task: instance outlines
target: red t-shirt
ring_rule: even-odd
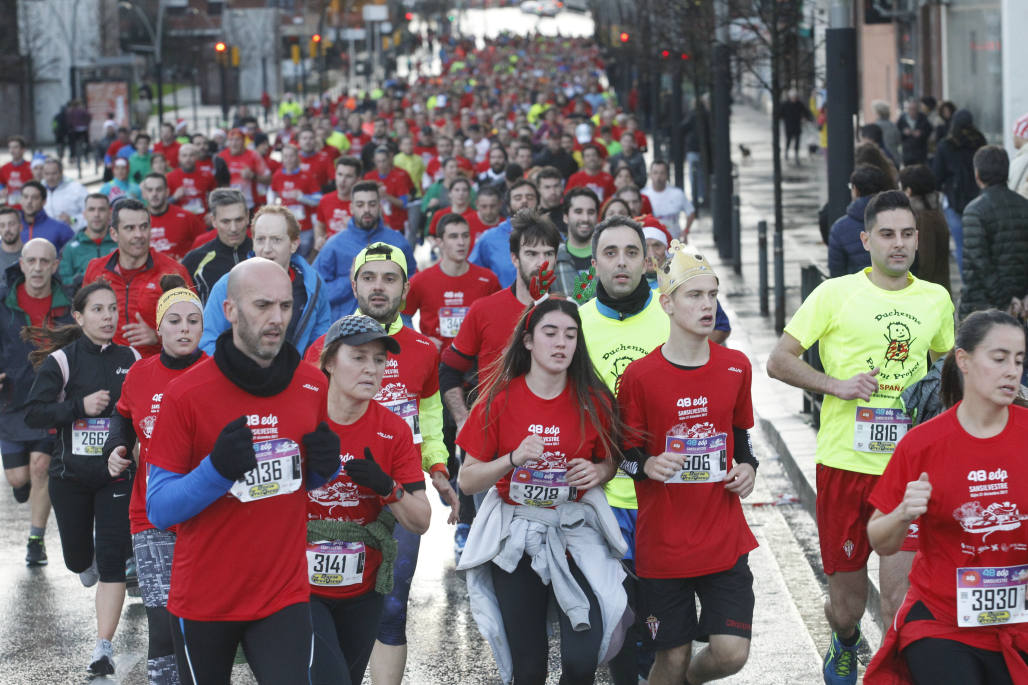
[[[291,211],[298,220],[302,231],[310,230],[312,227],[310,215],[311,209],[299,201],[301,196],[316,193],[321,189],[313,176],[302,171],[287,174],[284,170],[280,169],[274,173],[271,183],[271,189],[280,200],[282,205]]]
[[[196,170],[205,172],[213,176],[214,170],[214,161],[209,157],[198,159],[195,166]]]
[[[300,153],[299,157],[300,161],[300,170],[314,178],[318,190],[334,178],[334,158],[322,150],[321,150],[309,156]]]
[[[406,171],[398,167],[393,167],[389,173],[383,178],[374,169],[365,174],[364,180],[373,180],[384,185],[386,194],[398,198],[405,196],[411,199],[415,192],[412,180]],[[404,235],[408,212],[405,207],[396,207],[385,201],[380,199],[383,223]]]
[[[438,392],[439,353],[434,344],[425,336],[403,325],[397,330],[391,327],[389,332],[402,348],[399,355],[389,354],[380,390],[374,399],[406,422],[417,445],[422,442],[417,402]],[[324,334],[308,347],[304,355],[304,360],[319,368],[319,361],[324,345]]]
[[[168,163],[171,168],[178,168],[179,164],[178,157],[181,144],[175,140],[170,144],[166,145],[161,141],[157,141],[153,147],[153,152],[163,154]]]
[[[216,183],[211,173],[201,170],[198,164],[192,173],[186,173],[180,167],[173,170],[166,176],[169,190],[169,197],[174,195],[179,188],[183,188],[183,195],[175,203],[187,212],[197,215],[203,215],[207,210],[207,194],[216,188]]]
[[[594,191],[597,195],[601,204],[608,198],[614,195],[616,191],[613,178],[609,173],[602,171],[594,175],[589,174],[583,169],[572,174],[568,180],[566,186],[566,191],[576,187],[586,187]]]
[[[556,474],[555,485],[561,482],[561,472],[566,471],[568,463],[574,459],[603,459],[608,457],[599,435],[587,417],[582,431],[580,423],[579,406],[568,384],[560,395],[548,400],[540,398],[528,388],[525,378],[521,376],[513,380],[508,388],[498,393],[490,405],[487,419],[485,402],[480,400],[473,406],[467,421],[457,438],[457,444],[478,460],[487,462],[500,458],[517,449],[530,432],[538,434],[543,438],[545,450],[541,459],[529,462],[506,473],[496,484],[497,492],[508,504],[523,504],[512,498],[510,491],[512,479],[518,484],[545,481],[538,476],[539,472]],[[584,491],[574,492],[575,502],[584,495]]]
[[[342,448],[341,463],[364,458],[364,447],[370,448],[375,461],[398,484],[423,483],[420,452],[411,440],[405,422],[376,402],[370,402],[366,412],[354,424],[342,425],[329,420],[329,425],[339,436]],[[323,487],[310,491],[307,506],[307,519],[351,521],[366,526],[377,519],[383,506],[382,498],[372,490],[355,484],[342,469],[338,476]],[[311,592],[316,595],[335,598],[344,598],[362,595],[373,589],[382,557],[380,550],[362,544],[349,546],[340,556],[347,560],[335,567],[315,555],[341,551],[320,549],[317,544],[308,544],[308,577],[331,569],[343,576],[342,585],[311,585]],[[364,551],[363,571],[359,572],[358,556]]]
[[[350,221],[350,200],[340,200],[337,191],[324,195],[320,201],[316,211],[317,220],[325,226],[326,238],[344,230]]]
[[[437,264],[415,274],[410,281],[410,287],[405,303],[404,313],[410,315],[420,310],[420,329],[423,334],[443,340],[443,348],[452,343],[469,311],[472,303],[499,290],[498,278],[489,270],[470,263],[467,272],[459,276],[447,276]]]
[[[230,187],[238,189],[242,192],[246,200],[248,209],[253,207],[258,194],[256,177],[267,173],[268,167],[263,158],[253,150],[246,149],[238,155],[233,155],[227,147],[217,155],[226,161],[230,175]],[[249,169],[254,175],[249,180],[242,178],[242,171]]]
[[[749,429],[754,425],[751,398],[751,365],[744,354],[709,342],[710,358],[701,368],[687,369],[674,365],[664,358],[661,346],[627,366],[619,385],[618,402],[629,433],[625,440],[625,447],[640,447],[651,456],[668,451],[669,438],[679,437],[693,455],[708,454],[706,462],[690,473],[695,477],[708,471],[728,473],[733,466],[733,428]],[[635,482],[639,508],[636,536],[636,569],[641,576],[652,578],[685,578],[711,574],[731,568],[741,556],[758,546],[744,518],[740,498],[726,489],[722,480],[713,482],[663,483],[649,479]]]
[[[176,260],[180,260],[191,248],[197,237],[206,231],[207,227],[200,215],[190,213],[175,205],[169,205],[164,214],[151,214],[151,247],[158,252],[162,253]]]
[[[17,205],[20,200],[20,192],[24,183],[33,179],[33,177],[29,163],[24,160],[19,163],[9,162],[0,167],[0,184],[7,188],[7,205]]]
[[[163,364],[158,354],[141,360],[131,366],[125,378],[116,408],[119,413],[130,421],[139,441],[139,454],[137,475],[134,480],[129,509],[130,532],[134,534],[154,527],[147,517],[146,508],[147,465],[149,461],[149,449],[150,441],[161,406],[164,391],[169,383],[207,357],[203,353],[193,364],[184,369],[171,369]]]
[[[477,357],[480,381],[484,379],[484,372],[501,356],[509,341],[526,306],[517,299],[511,286],[474,302],[467,313],[452,344],[455,350],[468,357]]]
[[[976,438],[965,431],[956,416],[959,405],[912,429],[900,441],[871,494],[870,503],[881,512],[890,513],[901,503],[908,483],[926,472],[932,487],[927,512],[918,518],[920,546],[910,572],[910,596],[922,600],[937,621],[958,626],[957,595],[958,569],[1003,567],[1028,564],[1028,548],[1021,507],[1028,513],[1028,465],[1024,460],[1028,436],[1028,409],[1011,405],[1007,426],[994,438]],[[992,574],[970,570],[959,575],[965,592],[988,585],[980,581]],[[1005,625],[1002,629],[1028,636],[1028,623]],[[978,628],[967,627],[945,637],[959,640],[959,632],[975,633]]]
[[[484,226],[477,216],[477,210],[470,206],[459,214],[468,222],[471,239],[468,250],[469,254],[474,243],[475,238],[485,230]],[[436,236],[438,224],[442,217],[455,211],[451,207],[440,209],[434,213],[429,225],[429,235]]]
[[[267,194],[271,185],[258,182],[257,187],[256,203],[258,207],[263,206],[267,204]],[[279,161],[272,159],[270,151],[267,156],[263,157],[265,163],[269,171],[272,175],[281,169],[282,165]]]
[[[28,316],[32,326],[39,327],[43,326],[48,314],[51,310],[52,298],[52,294],[42,298],[37,298],[28,294],[24,282],[21,282],[16,289],[16,294],[18,305],[25,313]]]
[[[263,618],[285,607],[309,600],[305,547],[307,494],[302,481],[297,489],[244,503],[229,491],[198,514],[179,524],[168,609],[176,616],[191,620],[248,621]],[[301,436],[315,430],[319,422],[326,419],[325,375],[307,365],[299,364],[287,389],[271,397],[249,395],[225,377],[212,359],[207,359],[167,385],[149,451],[151,465],[176,473],[190,473],[210,453],[223,427],[241,415],[248,415],[255,445],[274,440],[290,440],[300,448],[299,463],[283,469],[284,475],[305,480],[306,463]]]

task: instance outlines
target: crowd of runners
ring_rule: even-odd
[[[48,563],[43,536],[53,508],[65,565],[96,592],[97,639],[87,669],[96,676],[116,672],[115,636],[127,588],[137,584],[149,625],[149,683],[228,683],[235,661],[244,659],[261,683],[400,684],[407,661],[407,599],[435,496],[449,509],[457,568],[466,574],[471,610],[504,682],[540,685],[548,680],[548,621],[558,618],[561,684],[592,683],[602,668],[616,685],[705,683],[740,672],[750,653],[755,596],[747,555],[758,545],[742,511],[760,466],[750,444],[752,363],[731,346],[715,266],[688,243],[695,209],[608,83],[598,47],[586,39],[504,36],[483,48],[459,39],[448,42],[442,72],[365,95],[282,103],[282,127],[267,133],[243,111],[228,130],[190,132],[185,122],[161,122],[155,145],[147,132],[110,127],[104,162],[109,179],[93,194],[63,176],[61,158],[28,159],[25,139],[10,139],[11,162],[0,168],[0,259],[6,267],[0,303],[0,449],[14,498],[31,506],[26,563]],[[1025,351],[1024,323],[996,310],[971,313],[956,328],[953,301],[945,287],[912,276],[919,229],[907,194],[892,188],[868,199],[861,241],[871,266],[821,284],[796,312],[766,364],[771,377],[824,395],[818,439],[817,517],[831,635],[823,669],[827,685],[855,683],[871,550],[880,554],[882,614],[890,628],[864,679],[869,683],[1028,683],[1028,549],[1021,524],[1028,497],[1020,462],[1028,442],[1028,411],[1018,406]],[[809,366],[802,353],[817,342],[824,371]]]

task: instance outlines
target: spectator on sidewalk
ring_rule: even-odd
[[[859,141],[858,145],[872,145],[878,149],[889,161],[892,165],[898,165],[897,158],[893,156],[885,146],[882,130],[877,124],[869,124],[862,126],[859,130]]]
[[[828,249],[828,263],[830,277],[837,277],[858,272],[871,265],[870,255],[864,247],[862,237],[865,232],[865,210],[873,195],[893,188],[889,179],[879,168],[869,165],[858,165],[851,174],[849,184],[851,190],[852,200],[844,215],[833,224],[829,234]]]
[[[912,98],[906,102],[906,111],[898,118],[897,125],[902,143],[902,157],[903,165],[923,164],[927,162],[929,139],[932,133],[932,128],[926,115],[920,111],[920,105],[918,101]]]
[[[854,156],[854,168],[862,164],[869,164],[878,168],[890,179],[891,184],[890,188],[894,189],[898,188],[898,172],[895,164],[888,159],[886,151],[878,144],[871,142],[862,142],[855,147]]]
[[[1018,119],[1014,126],[1013,137],[1013,143],[1017,152],[1011,161],[1008,179],[1008,187],[1028,199],[1028,112]]]
[[[961,320],[974,311],[994,308],[1006,311],[1013,298],[1022,298],[1028,290],[1028,200],[1006,187],[1009,163],[1006,151],[1001,146],[989,145],[980,148],[973,157],[975,180],[982,192],[977,198],[968,203],[963,214],[965,253],[962,290],[958,311]]]
[[[974,125],[973,116],[970,111],[962,109],[954,114],[950,123],[949,132],[939,143],[933,163],[932,170],[946,199],[944,210],[955,245],[958,266],[963,274],[963,235],[961,215],[968,203],[978,195],[979,189],[975,181],[973,159],[975,152],[987,143],[983,135]]]
[[[813,117],[807,106],[803,103],[795,89],[789,89],[786,101],[781,103],[779,110],[779,116],[784,125],[786,139],[785,148],[785,157],[787,161],[790,146],[794,148],[795,163],[800,164],[799,151],[803,120],[813,121]]]
[[[915,263],[912,273],[920,279],[942,285],[951,295],[949,243],[950,233],[943,213],[940,208],[936,180],[930,169],[925,165],[911,165],[903,168],[900,172],[900,180],[902,188],[909,198],[915,216],[918,233],[918,244]]]
[[[895,124],[890,119],[891,114],[889,103],[882,100],[876,100],[872,103],[872,107],[877,117],[873,124],[879,127],[882,134],[883,146],[891,159],[895,160],[900,158],[901,133]]]

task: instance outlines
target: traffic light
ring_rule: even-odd
[[[684,53],[681,53],[680,58],[682,61],[686,61],[690,59],[690,55],[687,53],[682,52]]]
[[[301,55],[300,46],[297,44],[291,44],[290,49],[291,61],[295,64],[299,64],[301,59]]]
[[[666,49],[665,49],[660,52],[662,60],[663,59],[668,59],[670,55],[670,51]]]
[[[232,46],[230,52],[230,58],[231,66],[238,68],[240,64],[240,52],[238,46]]]
[[[227,45],[222,41],[218,41],[214,47],[216,54],[217,62],[222,65],[226,65],[226,57]]]
[[[404,18],[405,20],[409,22],[413,20],[414,16],[412,12],[409,11],[405,13]]]
[[[619,36],[619,39],[621,43],[626,43],[628,42],[630,38],[629,33],[625,32],[621,32]]]
[[[309,51],[310,57],[315,58],[321,54],[322,46],[322,38],[321,34],[314,34],[311,38],[309,46]]]

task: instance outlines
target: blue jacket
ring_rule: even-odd
[[[59,254],[65,244],[74,237],[74,233],[68,225],[58,220],[48,216],[44,210],[40,210],[35,217],[30,231],[29,225],[23,212],[21,212],[22,222],[21,240],[25,242],[34,238],[45,238],[53,244]]]
[[[309,345],[326,332],[333,322],[326,288],[318,273],[302,258],[295,254],[291,257],[290,262],[294,269],[302,275],[304,287],[307,293],[307,301],[298,324],[290,341],[302,356]],[[224,274],[213,286],[204,308],[204,328],[199,347],[210,356],[214,355],[216,341],[219,335],[230,328],[222,306],[227,294],[227,285],[229,274]]]
[[[517,272],[511,260],[510,237],[512,226],[509,219],[488,230],[478,237],[469,258],[470,262],[490,270],[496,275],[502,288],[510,288],[517,276]]]
[[[407,261],[408,279],[417,271],[416,262],[410,245],[402,234],[384,225],[381,219],[376,227],[369,231],[357,228],[352,217],[345,230],[331,237],[326,243],[315,259],[313,266],[323,279],[331,308],[332,322],[357,310],[357,302],[351,286],[350,273],[353,262],[359,252],[374,242],[383,242],[401,249]]]
[[[854,199],[848,207],[844,216],[839,218],[831,227],[828,245],[828,262],[830,277],[836,277],[855,273],[871,265],[870,255],[864,248],[859,235],[864,229],[864,211],[872,196]]]

